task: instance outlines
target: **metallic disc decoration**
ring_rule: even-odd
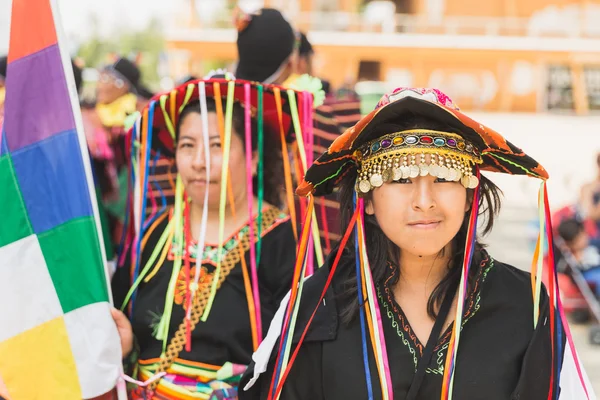
[[[421,163],[420,165],[419,163],[420,175],[421,176],[427,176],[429,173],[429,167],[427,164],[423,163]]]
[[[448,175],[446,179],[449,181],[455,181],[456,177],[457,177],[457,173],[458,171],[453,168],[450,168],[448,171]]]
[[[431,176],[438,177],[440,169],[440,166],[436,164],[431,164],[429,167],[429,173]]]
[[[447,167],[442,165],[439,170],[437,177],[442,179],[446,179],[448,175],[449,171]]]
[[[470,176],[469,179],[469,184],[468,188],[471,189],[475,189],[479,184],[479,179],[475,176]]]
[[[399,166],[398,168],[393,168],[392,172],[394,181],[398,181],[403,178],[402,177],[403,175],[402,170]]]
[[[368,193],[371,189],[371,185],[369,181],[367,180],[361,180],[358,185],[360,192],[364,193]]]
[[[402,172],[402,179],[408,179],[410,175],[410,167],[406,166],[405,166],[400,167],[400,168]]]
[[[419,176],[420,175],[420,171],[418,166],[414,165],[411,165],[410,168],[410,172],[409,177],[411,178],[415,178]]]
[[[382,175],[378,174],[373,174],[370,178],[370,183],[374,188],[381,187],[383,184],[383,179]]]
[[[461,184],[466,188],[468,188],[469,184],[470,181],[469,176],[465,175],[461,178]]]
[[[456,182],[460,182],[463,176],[462,172],[459,170],[457,170],[457,174],[455,179],[453,180]]]

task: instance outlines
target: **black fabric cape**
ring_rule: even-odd
[[[540,322],[534,330],[532,295],[530,274],[495,260],[481,250],[474,283],[469,292],[455,370],[453,398],[463,400],[548,400],[552,362],[548,297],[544,290],[541,301]],[[340,266],[322,303],[283,388],[281,400],[340,400],[368,398],[362,350],[361,331],[358,319],[348,325],[341,321],[343,301],[340,295],[344,290],[345,272],[355,267],[352,258]],[[395,400],[405,399],[425,345],[420,343],[401,309],[395,301],[388,283],[396,272],[391,266],[385,281],[379,283],[377,287]],[[440,336],[417,397],[424,400],[438,400],[440,396],[446,352],[453,324]],[[320,297],[329,273],[327,264],[305,283],[299,320],[294,339],[296,344]],[[254,363],[250,366],[241,382],[239,396],[240,400],[266,399],[271,381],[275,356],[279,345],[272,351],[268,369],[248,391],[243,390],[254,373]],[[373,355],[370,350],[369,355],[374,399],[381,399],[381,392]]]
[[[253,349],[249,315],[245,291],[241,262],[237,262],[217,293],[210,314],[206,322],[200,322],[192,333],[192,343],[191,352],[183,350],[178,357],[182,360],[219,366],[227,362],[244,365],[250,364]],[[263,328],[266,331],[275,312],[290,286],[295,262],[295,242],[293,230],[289,216],[282,215],[269,230],[264,232],[262,242],[262,255],[258,268],[258,272]],[[144,362],[157,361],[162,352],[162,342],[154,337],[153,330],[164,310],[166,295],[173,268],[174,261],[167,259],[156,274],[150,281],[139,286],[130,318],[134,334],[139,345],[139,360]],[[131,285],[128,267],[123,267],[118,269],[112,281],[113,293],[116,307],[120,307]],[[167,217],[151,234],[142,254],[141,269],[150,257],[168,223]],[[176,298],[170,323],[169,340],[173,337],[185,315],[184,307]],[[203,261],[202,266],[214,272],[214,265]],[[250,267],[250,253],[246,252],[246,263]]]

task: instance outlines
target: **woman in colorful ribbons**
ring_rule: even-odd
[[[112,280],[116,306],[128,311],[129,319],[115,309],[114,317],[120,330],[124,355],[133,357],[138,387],[132,393],[133,398],[164,399],[237,399],[237,382],[248,364],[282,299],[290,287],[296,258],[296,232],[289,214],[282,211],[284,184],[291,185],[288,156],[288,146],[296,147],[293,138],[300,137],[302,124],[294,124],[301,112],[312,109],[312,98],[301,93],[244,81],[214,79],[187,82],[169,93],[154,97],[131,132],[132,163],[131,200],[128,215],[130,228],[126,248],[127,258]],[[177,171],[171,188],[159,186],[151,168],[163,157],[172,158]],[[174,206],[165,201],[174,190]]]
[[[322,267],[309,280],[294,282],[289,301],[282,305],[241,384],[240,399],[341,399],[457,399],[461,400],[552,399],[593,399],[593,394],[575,354],[560,303],[553,264],[548,266],[552,278],[547,289],[541,283],[545,237],[552,242],[545,183],[540,188],[541,235],[531,275],[493,258],[480,240],[491,228],[500,206],[500,191],[481,170],[528,175],[545,181],[549,176],[543,167],[493,130],[462,114],[447,96],[435,89],[399,89],[383,97],[376,109],[343,134],[309,169],[296,193],[311,200],[340,186],[344,239]],[[305,238],[300,239],[299,257],[304,257]]]

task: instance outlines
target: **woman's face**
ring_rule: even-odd
[[[459,182],[448,182],[432,176],[426,176],[387,183],[373,190],[371,199],[367,201],[365,211],[370,215],[374,215],[384,234],[403,251],[418,256],[435,256],[456,236],[462,224],[466,211],[470,208],[467,199],[467,191]]]
[[[203,205],[206,188],[206,168],[205,151],[202,128],[202,116],[195,111],[186,115],[180,122],[179,136],[176,151],[176,164],[186,192],[194,204]],[[216,113],[208,112],[208,119],[210,154],[209,155],[210,167],[208,207],[212,209],[217,209],[220,203],[221,179],[223,164],[223,158],[222,145],[218,128],[218,121]],[[231,182],[234,200],[238,204],[247,201],[247,196],[245,144],[236,132],[232,130],[229,160],[229,178]],[[256,157],[253,157],[253,173],[256,169]]]

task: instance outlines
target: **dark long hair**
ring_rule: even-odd
[[[264,145],[263,153],[264,185],[264,200],[277,207],[282,207],[282,195],[284,184],[284,179],[281,149],[278,145],[275,134],[266,125],[263,125]],[[232,124],[233,130],[245,144],[245,112],[243,107],[238,103],[234,103],[232,118]],[[200,106],[198,101],[188,104],[182,111],[179,117],[176,128],[176,137],[179,138],[179,132],[182,122],[189,114],[194,113],[200,114]],[[258,124],[256,119],[252,116],[251,123],[252,151],[257,151],[258,147]],[[216,105],[214,99],[207,98],[207,108],[208,112],[216,112]],[[253,176],[253,192],[256,197],[258,194],[258,176]]]
[[[365,215],[365,237],[367,252],[375,284],[382,284],[387,275],[386,271],[390,263],[399,273],[394,274],[393,286],[397,283],[401,272],[400,259],[400,248],[389,239],[380,228],[374,215]],[[460,279],[462,262],[469,221],[470,210],[465,213],[462,226],[452,241],[452,252],[448,266],[448,272],[433,291],[428,299],[427,312],[434,319],[437,315],[437,310],[449,288],[456,287]],[[479,218],[483,217],[483,224],[478,236],[484,236],[492,230],[495,218],[500,211],[501,199],[501,191],[494,183],[482,175],[480,183]],[[417,115],[409,114],[394,123],[382,124],[374,129],[377,136],[416,128],[458,133],[456,130],[445,124]],[[344,305],[342,309],[342,319],[347,324],[351,323],[358,313],[359,309],[356,278],[354,269],[347,269],[342,292],[339,297]],[[354,211],[353,201],[357,171],[354,169],[344,177],[340,185],[341,226],[342,232],[346,231]],[[479,250],[485,247],[478,239],[472,261],[472,266],[478,266],[482,260]],[[354,257],[354,239],[350,239],[348,243],[345,257]],[[469,284],[472,284],[479,268],[470,268]],[[468,189],[468,199],[473,200],[473,190]]]

